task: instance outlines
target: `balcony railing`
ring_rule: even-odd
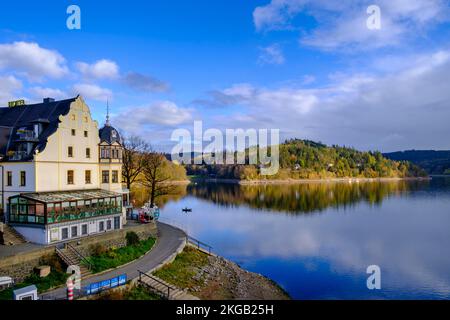
[[[10,161],[20,161],[28,157],[28,153],[25,151],[14,151],[10,153],[9,153],[8,157]]]

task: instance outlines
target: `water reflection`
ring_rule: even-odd
[[[286,212],[295,214],[304,213],[320,212],[330,207],[335,208],[345,208],[363,201],[372,205],[380,205],[384,199],[390,196],[402,194],[423,189],[429,187],[429,181],[400,181],[378,182],[352,182],[306,183],[295,185],[246,185],[242,186],[230,184],[205,184],[189,185],[187,193],[195,197],[207,200],[222,206],[246,205],[252,208]]]

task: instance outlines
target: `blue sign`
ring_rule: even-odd
[[[115,288],[115,287],[119,286],[119,278],[117,277],[113,278],[111,280],[111,288]]]
[[[100,292],[106,290],[120,286],[125,285],[127,281],[127,276],[128,275],[124,274],[117,277],[111,279],[100,281],[101,282],[92,283],[88,286],[85,289],[86,294],[89,295],[95,294]]]
[[[120,276],[119,277],[119,285],[123,285],[126,284],[127,280],[127,275],[125,274]]]

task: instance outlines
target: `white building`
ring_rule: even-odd
[[[122,228],[126,220],[126,210],[129,204],[129,191],[123,189],[121,181],[122,163],[122,148],[119,133],[110,124],[108,118],[104,127],[99,130],[97,122],[92,119],[89,108],[80,96],[72,99],[58,101],[48,98],[41,103],[31,105],[13,104],[7,108],[0,108],[0,175],[2,183],[2,200],[0,205],[6,214],[6,221],[24,236],[29,241],[42,244],[50,244]]]

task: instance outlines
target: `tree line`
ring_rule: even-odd
[[[424,177],[428,174],[420,167],[407,161],[396,161],[388,159],[379,152],[364,152],[344,146],[328,146],[318,142],[296,139],[289,139],[280,145],[280,170],[275,176],[260,176],[260,166],[254,165],[186,165],[188,175],[208,176],[212,178],[248,180],[267,179],[318,179],[341,178],[393,178]]]

